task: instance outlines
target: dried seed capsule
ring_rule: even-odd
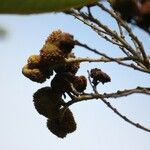
[[[63,32],[59,30],[57,31],[52,32],[52,33],[48,38],[46,41],[46,43],[51,43],[58,47],[62,52],[63,50],[63,53],[69,54],[74,47],[75,43],[73,39],[73,35],[72,35],[68,33]]]
[[[32,55],[28,58],[27,63],[28,61],[28,68],[31,69],[39,69],[44,76],[49,79],[52,74],[53,76],[53,69],[49,67],[45,64],[43,63],[40,55]]]
[[[76,62],[72,63],[71,63],[66,66],[66,72],[71,72],[72,74],[76,74],[80,67],[80,63]]]
[[[49,87],[45,87],[38,90],[38,91],[34,93],[33,98],[34,105],[36,109],[39,113],[40,114],[48,118],[52,119],[54,118],[58,118],[60,114],[59,115],[60,109],[59,111],[61,104],[61,94],[56,92],[57,91],[53,91],[52,88]]]
[[[53,31],[48,37],[46,41],[47,44],[47,42],[50,43],[54,43],[60,39],[61,37],[62,31],[60,30],[56,30],[58,31]]]
[[[61,73],[69,72],[75,75],[77,72],[80,66],[78,62],[76,63],[63,64],[58,66],[54,69],[55,71],[55,72],[60,74]]]
[[[27,62],[30,69],[35,68],[37,68],[41,66],[41,56],[39,55],[32,55],[28,58]]]
[[[31,69],[30,69],[28,65],[26,65],[22,68],[22,72],[24,76],[25,76],[31,80],[35,82],[42,83],[46,81],[46,77],[43,73],[39,68]]]
[[[80,67],[80,63],[78,62],[73,62],[71,63],[65,63],[58,66],[54,69],[56,73],[62,73],[69,72],[75,75]],[[67,59],[75,58],[75,55],[72,53],[69,54]]]
[[[82,92],[86,89],[87,85],[87,80],[85,76],[76,76],[74,81],[73,84],[75,88],[78,92]]]
[[[102,82],[103,84],[107,82],[110,82],[111,80],[112,79],[108,76],[110,75],[108,75],[102,71],[100,70],[102,69],[95,68],[93,69],[91,69],[90,74],[91,78],[93,78],[93,84],[97,85],[99,83],[97,82]]]
[[[68,109],[67,109],[63,115],[62,117],[61,115],[59,116],[63,118],[51,119],[53,120],[48,119],[47,122],[47,126],[50,131],[57,136],[61,138],[63,138],[69,133],[71,133],[75,131],[76,129],[76,123],[73,116],[72,112]]]
[[[51,80],[51,85],[52,89],[55,89],[53,90],[63,93],[72,91],[71,90],[70,82],[71,83],[73,83],[75,76],[73,74],[69,73],[63,73],[61,74],[56,74],[52,81]]]
[[[63,125],[64,130],[68,133],[71,133],[75,131],[77,127],[76,124],[72,111],[68,108],[69,109],[66,109],[62,119],[61,122]],[[61,111],[60,109],[60,114],[63,113],[63,108]]]
[[[40,51],[40,55],[42,59],[42,61],[45,65],[46,64],[52,68],[54,68],[56,66],[61,64],[65,62],[65,57],[67,57],[66,54],[63,53],[58,47],[53,44],[49,43],[46,43]]]
[[[57,43],[56,41],[56,45],[65,53],[68,53],[69,54],[72,50],[74,47],[75,43],[73,39],[73,36],[71,34],[67,33],[62,33],[61,37]]]
[[[53,69],[52,68],[45,65],[41,65],[39,68],[43,74],[44,74],[47,79],[51,78],[49,77],[53,75]]]
[[[52,120],[48,119],[47,122],[47,127],[52,133],[58,137],[62,138],[66,137],[67,133],[64,129],[63,131],[63,127],[62,127],[60,122],[59,119],[56,119]]]

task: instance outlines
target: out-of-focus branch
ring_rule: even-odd
[[[34,0],[23,0],[25,1],[19,0],[0,0],[0,14],[30,14],[51,12],[55,12],[67,10],[70,8],[75,7],[83,7],[85,5],[92,4],[98,1],[99,0],[83,0],[85,1],[77,0],[59,0],[59,2],[58,2],[55,0],[38,0],[40,1]]]
[[[0,26],[0,39],[2,39],[6,37],[7,33],[7,32],[4,28]]]

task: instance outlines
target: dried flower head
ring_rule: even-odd
[[[67,55],[62,52],[58,47],[50,43],[46,43],[40,51],[40,55],[42,59],[42,61],[43,63],[48,65],[49,66],[53,67],[53,68],[58,65],[64,63],[65,59],[67,56]]]
[[[71,51],[74,47],[75,43],[73,39],[73,35],[72,35],[68,33],[63,32],[60,30],[52,32],[52,34],[49,34],[51,35],[47,38],[46,43],[51,43],[58,47],[62,52],[63,50],[63,53],[67,53],[67,54],[71,52]]]
[[[62,93],[69,92],[71,91],[71,87],[70,83],[73,83],[75,76],[73,74],[69,73],[63,73],[61,74],[56,74],[52,81],[51,82],[51,86],[53,90],[54,88],[54,90]]]
[[[67,137],[65,136],[69,133],[70,133],[74,132],[76,129],[76,123],[73,116],[72,112],[68,109],[67,109],[63,115],[64,116],[59,116],[63,118],[51,119],[53,120],[48,119],[47,122],[47,126],[50,131],[57,136],[61,138]]]
[[[85,76],[76,76],[74,81],[73,84],[75,88],[78,92],[82,92],[86,89],[87,85],[87,80]]]
[[[53,74],[53,68],[50,67],[45,64],[42,64],[39,68],[43,74],[44,74],[47,79],[49,79]]]
[[[36,109],[39,113],[40,114],[48,118],[52,119],[54,118],[58,118],[60,110],[59,111],[61,104],[61,94],[56,92],[57,91],[53,91],[52,88],[48,87],[45,87],[40,89],[34,93],[33,98],[34,105]]]
[[[65,63],[58,66],[54,69],[56,73],[62,73],[69,72],[75,75],[80,67],[80,63],[78,62],[72,62],[70,63]],[[75,55],[72,53],[69,54],[67,59],[70,59],[75,58]]]
[[[76,124],[76,123],[72,112],[69,108],[65,110],[65,113],[63,109],[60,110],[60,114],[64,113],[63,116],[62,120],[61,121],[62,125],[63,123],[64,129],[65,129],[67,133],[71,133],[75,131],[77,127]]]
[[[30,69],[35,68],[37,68],[41,66],[41,56],[39,55],[32,55],[28,58],[27,62]]]
[[[46,77],[43,73],[39,68],[31,69],[30,69],[28,65],[26,65],[22,68],[22,72],[24,76],[35,82],[42,83],[46,81]]]
[[[61,37],[62,31],[60,30],[56,30],[58,31],[53,31],[48,37],[46,41],[47,44],[47,42],[50,43],[54,43],[60,39]]]
[[[61,37],[58,42],[57,40],[57,43],[55,43],[64,53],[68,53],[69,54],[72,50],[74,47],[75,43],[73,39],[73,35],[72,35],[68,33],[62,33]]]
[[[56,67],[55,66],[55,70],[54,68],[55,72],[60,74],[61,73],[69,72],[75,75],[77,72],[80,66],[79,63],[71,63],[67,64],[65,63],[63,64]]]
[[[100,82],[104,83],[103,84],[107,82],[110,82],[111,80],[112,79],[108,76],[110,75],[108,75],[101,70],[102,69],[95,68],[93,69],[91,69],[90,73],[90,77],[93,78],[93,84],[96,85]]]
[[[63,128],[59,120],[60,119],[52,119],[54,120],[48,119],[47,122],[47,128],[55,135],[60,138],[62,138],[66,137],[67,133],[64,129],[63,131]]]

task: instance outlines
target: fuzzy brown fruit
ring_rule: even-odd
[[[52,32],[48,38],[47,37],[46,43],[51,43],[58,47],[62,52],[63,50],[63,53],[69,54],[74,47],[75,43],[73,37],[74,36],[68,33],[62,32],[63,31],[60,30]]]
[[[108,75],[101,70],[102,69],[95,68],[93,69],[91,69],[90,73],[90,77],[93,78],[93,84],[96,85],[100,82],[102,82],[102,84],[107,83],[105,82],[110,82],[111,80],[112,79],[108,76],[110,75]]]
[[[51,87],[56,91],[63,93],[72,91],[70,83],[74,83],[73,82],[75,78],[75,76],[73,74],[69,73],[63,73],[61,74],[56,74],[52,81],[51,82]]]
[[[54,69],[56,73],[62,73],[69,72],[75,75],[79,69],[80,67],[80,63],[78,62],[73,62],[69,63],[65,63],[58,66]],[[76,56],[72,53],[70,53],[67,58],[68,59],[76,58],[74,57]]]
[[[65,136],[69,133],[70,133],[74,132],[76,129],[76,123],[74,119],[73,115],[70,109],[67,109],[63,115],[62,117],[61,115],[59,116],[63,118],[51,119],[53,120],[48,119],[47,122],[47,126],[50,131],[57,136],[61,138],[67,137]]]
[[[61,94],[56,92],[57,91],[53,91],[52,88],[49,87],[45,87],[38,90],[38,91],[34,93],[33,98],[34,105],[39,114],[43,115],[44,116],[51,119],[56,118],[60,117],[59,116],[59,111],[61,110],[59,110],[61,106]]]
[[[24,76],[35,82],[42,83],[46,81],[46,77],[43,73],[39,68],[30,69],[28,65],[26,65],[22,68],[22,72]]]
[[[74,82],[73,83],[74,87],[78,92],[82,92],[86,89],[87,85],[87,80],[85,76],[76,76]]]

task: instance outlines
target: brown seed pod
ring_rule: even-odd
[[[78,62],[72,62],[70,63],[65,63],[58,66],[54,69],[56,73],[62,73],[69,72],[75,75],[80,67],[80,63]],[[67,58],[68,59],[76,58],[74,57],[76,56],[72,53],[70,53]]]
[[[65,63],[56,67],[55,66],[55,70],[54,68],[55,72],[60,74],[61,73],[65,73],[69,72],[75,75],[80,67],[80,64],[77,62],[73,63],[65,64]]]
[[[61,94],[56,92],[57,91],[53,91],[52,88],[48,87],[45,87],[38,90],[38,91],[34,93],[33,98],[34,105],[39,114],[40,114],[46,117],[51,119],[56,118],[58,118],[60,114],[59,115],[60,111],[61,110],[59,110],[61,106]]]
[[[63,53],[69,54],[74,47],[75,43],[73,39],[73,35],[72,35],[68,33],[63,32],[59,30],[57,31],[52,32],[46,41],[46,43],[51,43],[58,47],[62,52],[63,50]]]
[[[39,68],[31,69],[30,69],[28,65],[26,65],[22,68],[22,72],[24,76],[35,82],[42,83],[46,81],[46,77],[43,73]]]
[[[60,39],[61,37],[62,31],[60,30],[56,30],[58,31],[53,31],[48,37],[46,41],[47,44],[47,42],[50,43],[54,43]]]
[[[71,133],[75,131],[76,129],[76,123],[74,119],[73,115],[70,109],[67,109],[63,115],[62,117],[61,115],[59,116],[63,118],[52,119],[54,120],[52,120],[48,119],[47,122],[47,126],[50,131],[57,136],[61,138],[63,138],[69,133]]]
[[[51,80],[51,85],[52,89],[55,89],[53,90],[63,93],[72,91],[71,90],[70,82],[71,83],[73,83],[75,76],[73,74],[69,73],[63,73],[61,74],[56,74],[52,81]]]
[[[110,82],[111,80],[112,79],[108,76],[110,75],[108,75],[102,71],[100,70],[102,69],[95,68],[93,69],[91,69],[90,73],[90,77],[93,78],[93,84],[97,85],[99,82],[102,82],[103,84],[107,82]]]
[[[41,67],[43,66],[40,67],[41,72],[45,75],[47,79],[51,78],[49,77],[53,75],[53,70],[52,69],[45,66]]]
[[[49,79],[52,74],[53,76],[53,69],[52,69],[42,62],[41,56],[39,55],[32,55],[28,58],[27,63],[28,61],[28,68],[31,69],[39,69],[42,74],[47,78]]]
[[[30,69],[35,68],[37,68],[41,66],[41,56],[39,55],[32,55],[28,58],[27,62]]]
[[[72,63],[71,63],[66,66],[66,72],[71,72],[72,74],[76,74],[78,70],[80,67],[80,63],[76,62]]]
[[[86,89],[87,85],[87,80],[85,76],[76,76],[74,81],[73,84],[75,88],[78,92],[82,92]]]
[[[62,138],[66,137],[67,133],[64,129],[63,131],[63,127],[62,127],[60,122],[59,119],[56,119],[52,120],[48,119],[47,122],[47,128],[55,135],[60,138]]]
[[[42,62],[52,68],[54,68],[54,67],[59,65],[65,62],[65,58],[68,56],[62,52],[58,47],[53,44],[49,43],[46,43],[40,51],[40,55],[42,59]]]
[[[55,44],[65,53],[69,54],[72,50],[74,48],[75,42],[73,39],[73,36],[71,34],[67,33],[62,33],[61,38],[60,37],[59,42],[58,40]]]
[[[65,113],[62,111],[65,111],[63,109],[60,110],[60,114],[61,114],[64,113],[64,114],[62,118],[61,123],[62,123],[64,127],[63,127],[66,131],[67,133],[71,133],[75,131],[77,127],[76,124],[72,111],[68,108],[67,110],[66,108]]]

